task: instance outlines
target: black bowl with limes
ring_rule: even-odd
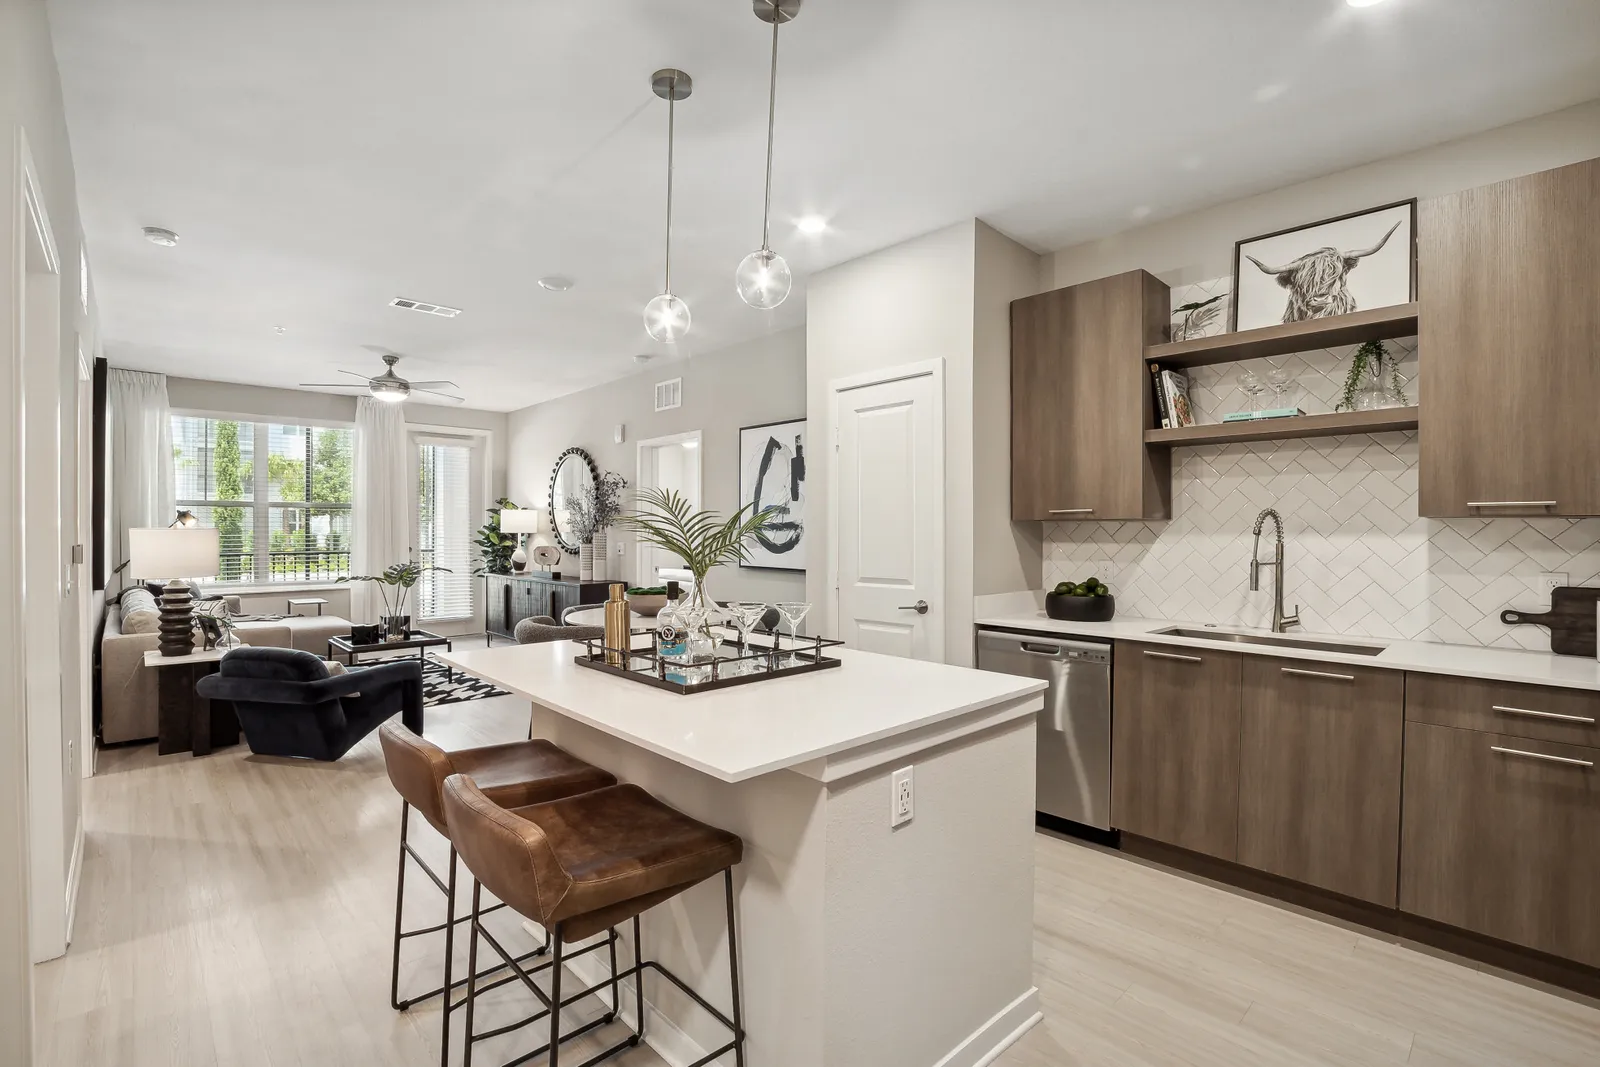
[[[1095,622],[1106,622],[1112,620],[1115,612],[1115,599],[1106,586],[1094,578],[1082,583],[1061,582],[1052,590],[1045,593],[1045,610],[1048,618],[1064,621]]]

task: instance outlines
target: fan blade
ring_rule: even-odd
[[[338,382],[340,383],[299,383],[299,388],[336,389],[348,389],[365,391],[368,387],[363,385],[359,385],[352,383]]]
[[[412,393],[427,393],[432,396],[436,396],[453,403],[465,403],[464,397],[455,396],[428,389],[419,389],[413,384]]]
[[[350,371],[343,369],[338,369],[338,372],[357,377],[369,381],[371,380],[371,376],[369,376],[355,372]]]
[[[431,381],[412,381],[409,383],[413,389],[437,390],[443,388],[456,389],[460,387],[451,381],[437,380]]]

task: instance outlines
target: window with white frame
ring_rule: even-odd
[[[474,441],[420,436],[416,440],[418,459],[416,542],[419,560],[425,569],[415,588],[415,612],[420,619],[437,620],[464,619],[474,616],[476,584],[471,576],[479,558],[473,542],[478,504],[474,490]]]
[[[221,568],[215,582],[276,583],[327,581],[349,575],[352,502],[353,431],[350,427],[245,421],[226,417],[180,414],[172,416],[175,492],[178,507],[195,513],[201,525],[221,530]]]

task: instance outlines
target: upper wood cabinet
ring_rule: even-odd
[[[1419,203],[1419,260],[1420,444],[1419,513],[1426,517],[1600,514],[1600,402],[1600,160],[1593,160]]]
[[[1395,907],[1401,810],[1401,766],[1405,689],[1404,675],[1392,670],[1251,656],[1244,662],[1238,857],[1241,864],[1387,907]]]
[[[1237,856],[1241,657],[1240,653],[1119,642],[1115,645],[1112,768],[1112,820],[1115,827],[1130,833],[1227,860]]]
[[[1152,413],[1153,390],[1143,359],[1145,345],[1162,342],[1170,318],[1169,287],[1145,271],[1135,271],[1017,300],[1011,304],[1012,516],[1014,520],[1164,519],[1170,517],[1170,452],[1145,448],[1143,430],[1155,425]]]

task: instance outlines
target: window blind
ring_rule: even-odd
[[[419,619],[438,620],[471,618],[474,614],[472,570],[475,564],[471,482],[472,448],[464,444],[419,443],[418,522],[418,558],[423,565],[446,569],[424,571],[415,589],[415,614]]]

